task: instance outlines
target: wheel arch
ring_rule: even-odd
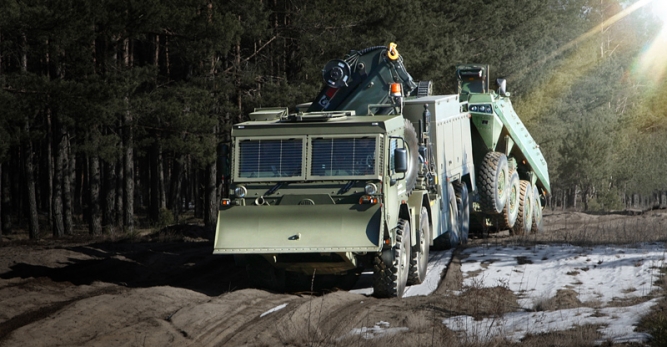
[[[399,218],[408,220],[410,222],[411,240],[411,245],[413,246],[419,243],[417,232],[420,221],[421,207],[426,207],[428,213],[429,225],[432,230],[432,218],[430,204],[430,200],[426,191],[421,192],[414,192],[409,197],[407,202],[400,205]],[[429,245],[432,244],[432,240],[429,240]]]

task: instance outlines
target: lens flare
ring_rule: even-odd
[[[651,9],[655,16],[659,18],[664,22],[663,27],[653,41],[644,50],[636,60],[632,68],[633,72],[644,79],[656,83],[660,82],[663,78],[667,69],[667,0],[653,0],[650,5]]]
[[[517,80],[553,59],[561,59],[559,67],[550,71],[549,89],[536,89],[530,92],[529,98],[547,98],[564,94],[572,86],[579,81],[569,72],[578,71],[578,76],[585,76],[589,70],[596,66],[593,62],[597,61],[599,54],[599,36],[608,28],[615,25],[619,21],[638,10],[642,9],[649,10],[658,18],[663,19],[663,28],[655,38],[637,56],[628,68],[628,73],[643,81],[654,86],[663,81],[667,72],[667,0],[637,0],[633,2],[618,0],[623,5],[621,11],[603,21],[575,39],[552,51],[543,58],[510,76],[508,76],[508,80]],[[530,110],[524,117],[524,123],[529,124],[551,106],[547,101],[537,105],[530,105]]]
[[[667,0],[653,0],[651,4],[651,9],[654,14],[664,22],[667,23]]]

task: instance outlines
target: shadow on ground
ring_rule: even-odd
[[[93,243],[81,246],[59,247],[83,255],[79,257],[70,257],[67,263],[49,266],[18,263],[11,266],[9,271],[0,275],[2,279],[23,278],[49,278],[56,282],[69,282],[75,285],[89,285],[95,282],[105,282],[133,288],[141,288],[159,286],[168,286],[186,288],[212,297],[223,293],[248,287],[245,269],[236,266],[232,256],[213,255],[213,234],[202,227],[190,225],[174,227],[133,240]]]

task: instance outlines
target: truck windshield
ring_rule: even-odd
[[[246,178],[279,177],[297,177],[302,175],[302,165],[303,139],[279,139],[275,140],[244,140],[239,143],[239,177]]]
[[[312,143],[311,175],[316,176],[344,176],[375,175],[375,160],[376,138],[313,138]]]

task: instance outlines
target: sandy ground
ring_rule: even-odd
[[[471,298],[448,294],[461,289],[460,259],[455,256],[445,278],[432,295],[399,299],[379,299],[351,292],[332,290],[322,295],[313,296],[302,293],[273,293],[249,287],[244,268],[235,267],[232,256],[212,256],[212,235],[195,226],[183,226],[176,229],[131,240],[101,241],[81,239],[44,240],[37,242],[20,241],[10,235],[0,241],[0,346],[300,346],[313,345],[340,346],[393,345],[431,345],[455,335],[442,324],[442,319],[466,312],[462,303]],[[572,234],[612,228],[631,229],[640,221],[652,218],[665,225],[667,211],[646,216],[594,215],[579,213],[551,213],[544,217],[547,233],[568,242]],[[510,312],[518,305],[515,297],[499,288],[487,291],[485,297],[503,296],[503,305],[485,308],[483,303],[474,307],[478,315]],[[471,242],[489,242],[485,239]]]

